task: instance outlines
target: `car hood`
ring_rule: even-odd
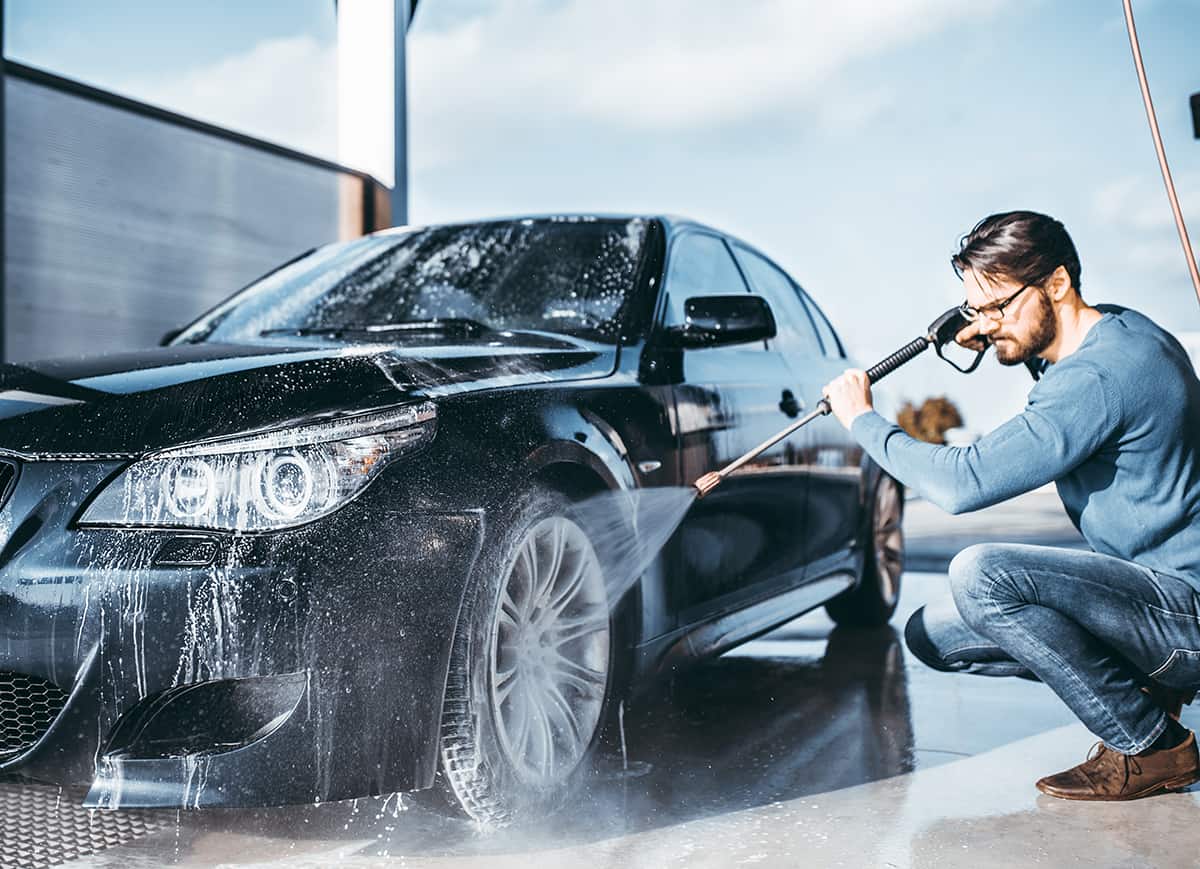
[[[531,338],[521,342],[479,341],[452,346],[288,344],[256,345],[203,344],[174,346],[120,354],[0,366],[0,450],[43,457],[55,455],[131,456],[195,441],[292,425],[315,419],[467,391],[604,377],[616,369],[615,347]]]

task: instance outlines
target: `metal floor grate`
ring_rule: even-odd
[[[79,794],[69,795],[54,787],[0,782],[0,869],[44,869],[130,842],[164,827],[168,821],[159,813],[128,811],[91,811],[79,807]]]

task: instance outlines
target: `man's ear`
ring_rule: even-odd
[[[1046,280],[1045,287],[1051,298],[1056,301],[1062,301],[1072,288],[1071,279],[1064,266],[1059,265]]]

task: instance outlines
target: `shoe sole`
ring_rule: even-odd
[[[1053,789],[1045,787],[1039,782],[1034,785],[1042,792],[1050,796],[1061,799],[1080,801],[1129,801],[1154,795],[1158,793],[1185,788],[1200,780],[1200,770],[1192,773],[1157,783],[1134,793],[1118,795],[1088,795],[1064,792],[1057,792]]]

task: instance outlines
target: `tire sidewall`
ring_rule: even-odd
[[[451,658],[451,679],[463,679],[461,692],[452,692],[448,683],[446,718],[457,717],[459,746],[465,735],[474,756],[474,767],[467,774],[449,775],[451,788],[469,814],[481,822],[499,824],[543,816],[554,811],[588,773],[614,693],[612,689],[616,645],[610,605],[607,680],[599,719],[588,745],[574,770],[550,788],[536,787],[512,767],[498,731],[499,710],[493,707],[490,677],[494,623],[510,569],[518,549],[531,528],[546,517],[565,516],[589,533],[569,498],[556,491],[539,486],[532,488],[502,512],[485,535],[485,545],[475,568],[460,617]],[[452,694],[461,693],[467,710],[454,710],[451,705],[461,700]],[[461,733],[464,723],[468,734]],[[472,792],[463,793],[464,785]]]
[[[888,623],[898,605],[903,565],[903,535],[901,539],[901,572],[896,578],[896,592],[893,600],[885,600],[882,591],[882,571],[877,554],[875,537],[876,527],[876,506],[885,486],[894,487],[898,500],[902,525],[904,504],[903,489],[900,483],[881,470],[871,488],[863,521],[863,562],[858,584],[827,603],[826,610],[837,624],[861,626],[878,626]]]
[[[904,565],[904,541],[903,532],[904,494],[902,485],[889,475],[881,471],[874,487],[871,502],[871,510],[868,520],[868,551],[864,560],[863,581],[872,585],[879,610],[887,614],[886,618],[890,618],[898,604]],[[895,581],[895,596],[889,601],[883,598],[883,581],[884,567],[880,563],[875,540],[877,515],[876,509],[885,487],[894,490],[898,505],[898,517],[900,540],[900,560],[899,569]]]

